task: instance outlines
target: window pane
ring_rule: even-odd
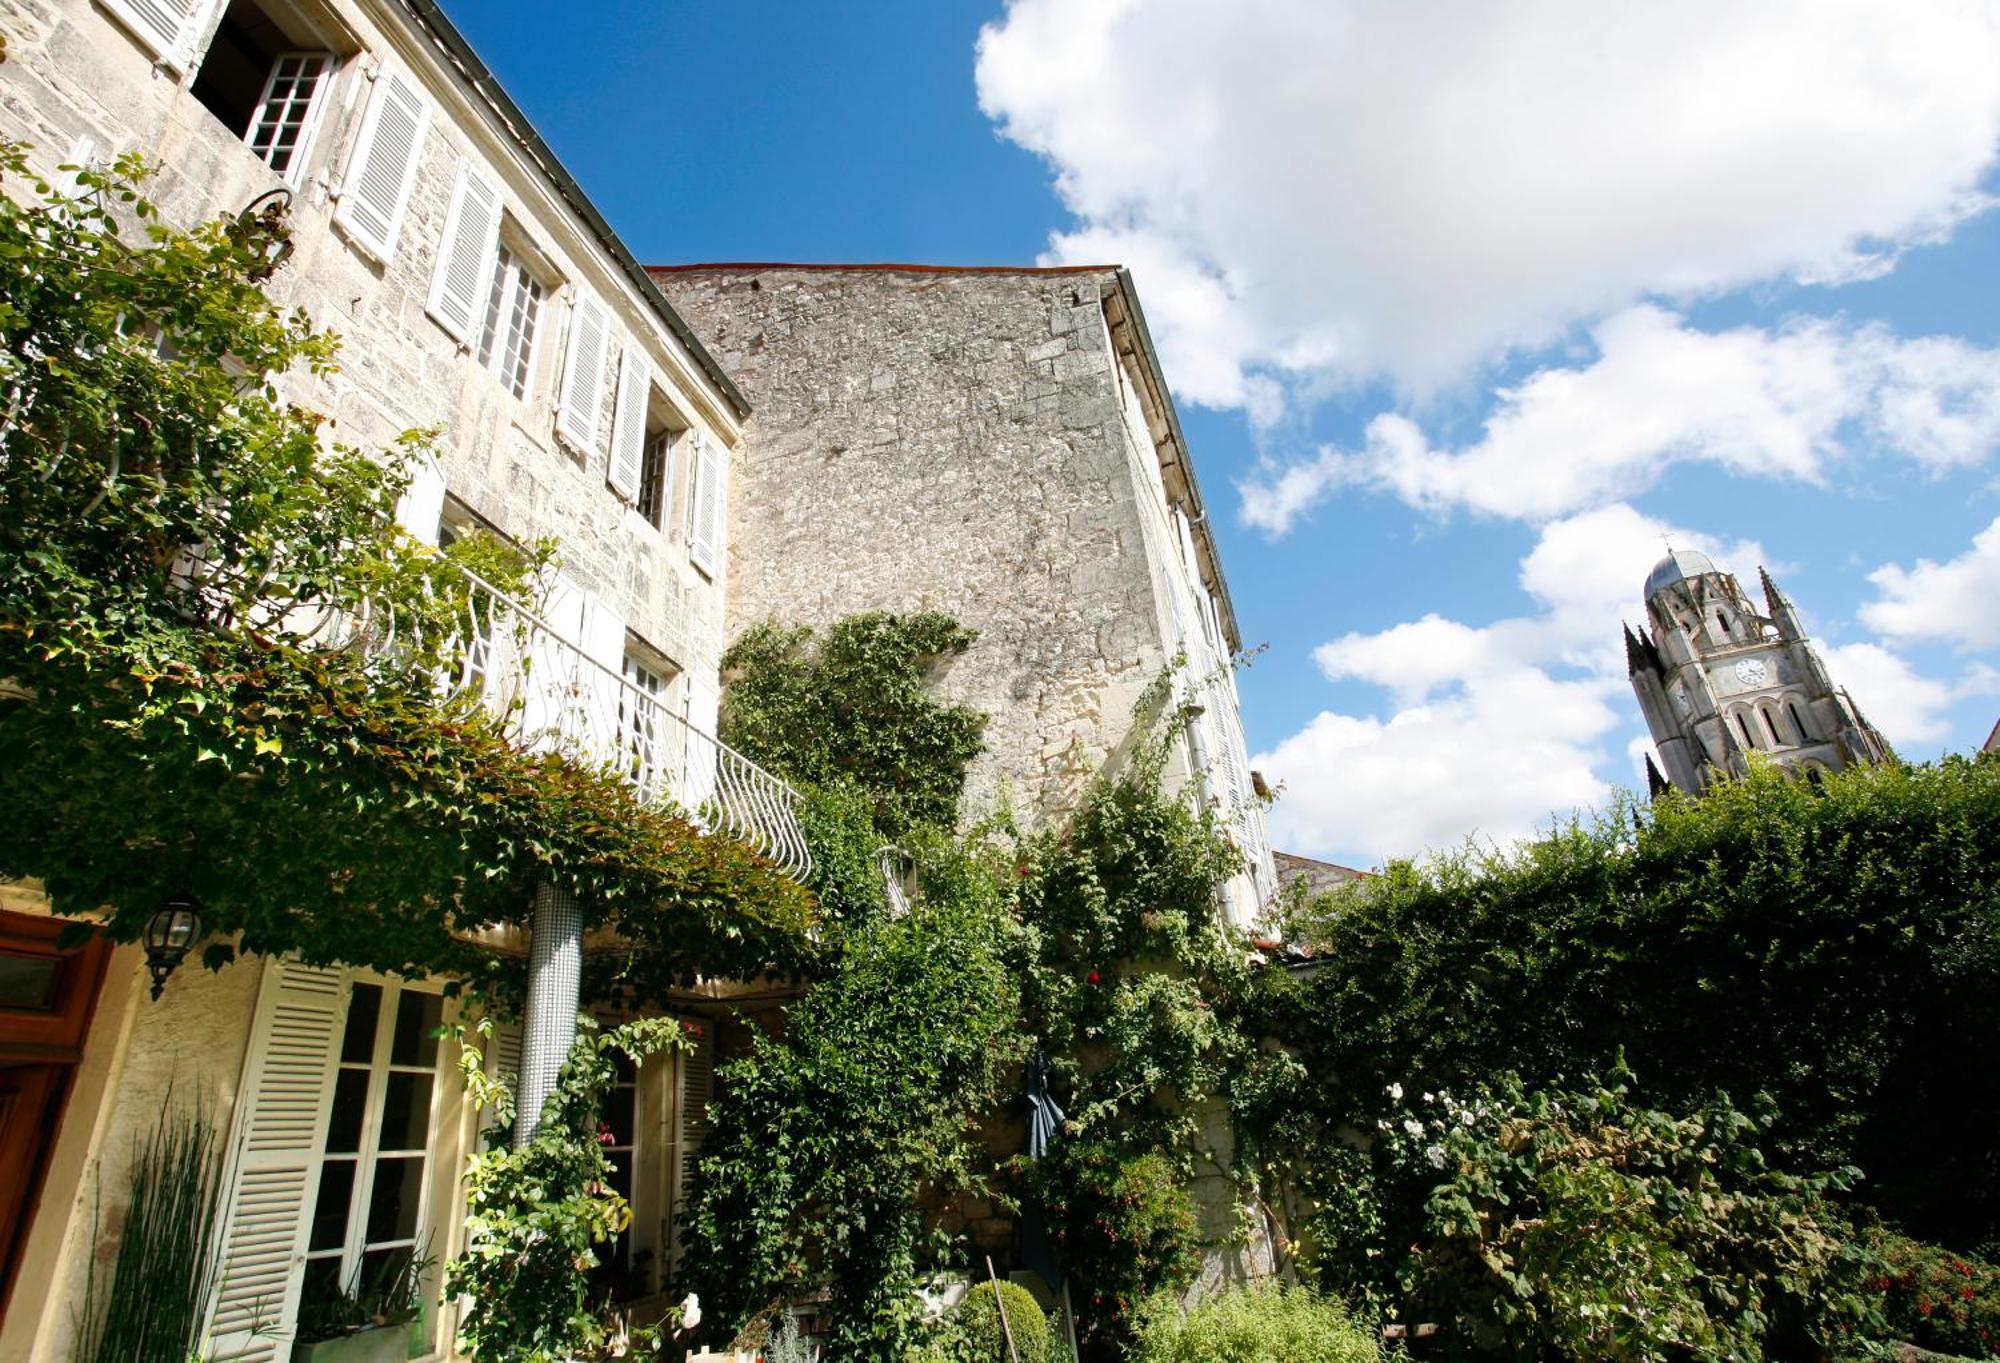
[[[423,1157],[385,1158],[377,1161],[366,1224],[367,1243],[411,1239],[415,1235],[421,1198],[424,1163]]]
[[[382,993],[381,986],[356,982],[353,986],[340,1060],[346,1063],[368,1064],[372,1061]]]
[[[335,1094],[328,1121],[327,1151],[331,1153],[350,1153],[359,1151],[368,1086],[369,1074],[368,1070],[343,1067],[338,1074]]]
[[[45,1011],[50,1008],[63,962],[55,958],[0,956],[0,1008],[36,1011]]]
[[[442,997],[436,994],[406,990],[402,994],[399,1002],[390,1056],[391,1064],[434,1068],[437,1060],[437,1039],[435,1033],[441,1022]]]
[[[351,1207],[355,1168],[355,1162],[347,1159],[331,1159],[324,1161],[314,1205],[308,1250],[338,1250],[345,1244]]]
[[[603,1122],[610,1127],[613,1137],[613,1145],[628,1146],[634,1144],[634,1130],[635,1090],[628,1086],[617,1086],[605,1096],[602,1117]]]
[[[392,1072],[387,1079],[379,1149],[386,1151],[426,1149],[433,1079],[430,1074]]]
[[[409,1305],[409,1284],[400,1280],[413,1255],[412,1246],[367,1251],[362,1257],[357,1282],[359,1290],[356,1294],[364,1309],[371,1314],[396,1311]]]

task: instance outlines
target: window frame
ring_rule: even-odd
[[[332,99],[332,90],[343,64],[341,55],[329,49],[288,49],[275,54],[252,113],[250,123],[242,135],[242,143],[269,169],[295,189],[306,183],[307,171]],[[266,117],[282,66],[288,60],[317,59],[319,70],[287,164],[281,168],[271,163],[270,150],[259,150],[256,136],[266,122]]]
[[[407,995],[436,997],[442,1018],[443,992],[440,982],[408,980],[372,972],[351,971],[346,982],[346,1017],[333,1047],[333,1082],[320,1136],[317,1170],[301,1211],[305,1227],[302,1255],[299,1305],[287,1327],[296,1329],[298,1312],[303,1310],[313,1263],[335,1262],[334,1285],[343,1292],[358,1283],[370,1252],[405,1249],[415,1258],[435,1234],[431,1190],[436,1171],[447,1052],[443,1039],[430,1037],[434,1050],[429,1067],[393,1061],[397,1016]],[[415,1217],[411,1236],[371,1242],[368,1224],[383,1160],[418,1159]],[[397,1074],[424,1074],[430,1078],[428,1107],[424,1117],[421,1147],[383,1147],[383,1128],[390,1079]],[[351,1162],[355,1171],[348,1186],[343,1239],[337,1248],[313,1248],[328,1165]],[[363,1068],[367,1075],[357,1146],[352,1152],[329,1149],[342,1073]],[[345,1059],[346,1029],[351,1023],[356,988],[368,985],[382,990],[374,1024],[375,1033],[366,1065]]]
[[[493,252],[493,262],[479,333],[473,348],[474,359],[519,401],[530,402],[536,389],[536,370],[543,353],[551,302],[562,286],[551,282],[539,254],[523,242],[514,220],[503,212]],[[519,301],[525,294],[531,297],[532,318],[526,330],[525,354],[511,356],[519,370],[518,378],[510,378],[503,365],[512,352]],[[496,346],[503,310],[508,319],[505,346]]]

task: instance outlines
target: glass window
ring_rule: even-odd
[[[637,1106],[637,1069],[628,1056],[614,1055],[618,1078],[605,1097],[599,1134],[612,1170],[607,1181],[616,1192],[630,1202],[634,1193],[634,1172],[638,1141]],[[647,1264],[634,1254],[630,1227],[598,1251],[600,1261],[592,1276],[614,1300],[629,1300],[650,1290],[645,1280]]]
[[[649,437],[642,458],[641,480],[637,508],[650,524],[665,530],[670,507],[671,463],[676,443],[674,433],[662,431]]]
[[[536,340],[545,288],[513,250],[503,242],[499,248],[479,352],[480,362],[490,368],[516,397],[526,398],[530,384]]]
[[[628,687],[621,688],[619,726],[626,770],[642,803],[650,803],[668,794],[662,786],[664,775],[671,770],[664,744],[673,736],[663,719],[668,681],[666,674],[629,654],[624,658],[623,675]]]
[[[440,994],[397,981],[353,983],[332,1103],[327,1119],[325,1151],[311,1216],[301,1316],[321,1320],[351,1304],[366,1313],[407,1304],[386,1299],[408,1290],[400,1280],[412,1260],[426,1257],[423,1214],[439,1050],[437,1035],[443,1007]]]

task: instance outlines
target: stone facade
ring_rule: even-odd
[[[941,676],[941,692],[988,714],[987,749],[970,774],[967,808],[974,815],[1004,804],[1030,825],[1070,806],[1094,772],[1119,761],[1141,693],[1179,656],[1203,703],[1183,765],[1231,818],[1254,869],[1232,892],[1232,916],[1248,923],[1274,884],[1246,762],[1229,659],[1240,643],[1192,469],[1127,275],[1112,267],[972,270],[914,267],[709,266],[654,271],[665,292],[703,335],[756,408],[734,471],[729,632],[767,620],[821,626],[858,611],[943,610],[979,632],[978,641]]]
[[[1891,750],[1844,690],[1837,689],[1805,634],[1796,610],[1768,574],[1760,571],[1766,610],[1760,613],[1734,577],[1697,552],[1673,551],[1654,568],[1645,585],[1648,628],[1625,632],[1629,675],[1660,757],[1660,768],[1647,758],[1648,781],[1656,794],[1669,786],[1697,794],[1719,776],[1747,775],[1753,753],[1761,753],[1787,770],[1808,776],[1888,760]]]
[[[0,135],[29,143],[32,164],[59,185],[61,163],[97,163],[134,150],[158,168],[149,191],[167,220],[184,226],[240,210],[266,193],[289,193],[295,249],[271,291],[344,339],[340,371],[323,377],[284,375],[285,396],[332,417],[332,438],[365,449],[386,449],[405,430],[436,429],[436,462],[419,470],[402,510],[411,533],[434,540],[446,515],[521,542],[552,535],[559,543],[564,575],[544,603],[552,624],[617,677],[628,649],[640,650],[675,687],[670,701],[683,714],[698,690],[713,706],[727,589],[719,560],[702,569],[691,552],[690,459],[707,446],[724,476],[747,409],[741,396],[576,189],[433,8],[388,0],[0,0]],[[119,1240],[126,1165],[169,1093],[209,1098],[235,1150],[261,1093],[287,1090],[268,1081],[277,1052],[262,1041],[283,998],[274,966],[246,960],[214,974],[184,966],[153,1003],[138,947],[113,952],[40,1174],[38,1207],[16,1248],[14,1288],[0,1324],[0,1358],[41,1363],[67,1357],[86,1274],[105,1272]],[[224,30],[326,54],[306,152],[281,174],[199,92]],[[420,1223],[440,1260],[459,1249],[463,1198],[457,1183],[477,1125],[450,1057],[440,1056],[431,1093]],[[405,184],[387,230],[371,242],[350,223],[371,115],[393,86],[420,112]],[[650,373],[641,414],[673,459],[662,513],[650,518],[609,481],[620,373]],[[517,386],[476,353],[501,245],[526,265],[543,292],[532,356]],[[436,285],[454,234],[454,206],[470,177],[492,190],[492,234],[475,242],[464,277],[475,298],[470,327],[442,323]],[[665,1249],[663,1152],[674,1148],[679,1068],[642,1078],[638,1094],[654,1125],[636,1240]],[[250,1283],[269,1329],[230,1343],[228,1357],[284,1358],[303,1271],[298,1261]],[[606,358],[596,383],[569,384],[571,333],[583,309],[603,308]],[[559,409],[570,390],[596,397],[595,440],[559,436]],[[33,885],[0,886],[0,916],[45,917],[51,908]],[[315,1154],[288,1195],[301,1256]],[[370,985],[354,972],[321,973],[320,989],[344,1011],[349,990]],[[333,1080],[301,1061],[290,1092]],[[265,1239],[285,1231],[278,1202],[263,1203]],[[247,1292],[233,1257],[224,1273],[224,1294]],[[422,1327],[441,1351],[451,1323],[428,1319]]]

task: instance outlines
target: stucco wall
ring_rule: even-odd
[[[990,714],[986,753],[974,767],[966,808],[980,812],[1005,799],[1029,820],[1067,803],[1125,735],[1134,701],[1170,657],[1165,646],[1101,302],[1111,271],[991,274],[767,269],[661,272],[655,278],[747,394],[754,410],[732,477],[729,633],[768,619],[821,626],[858,611],[942,609],[979,632],[979,640],[941,679],[941,693]]]

